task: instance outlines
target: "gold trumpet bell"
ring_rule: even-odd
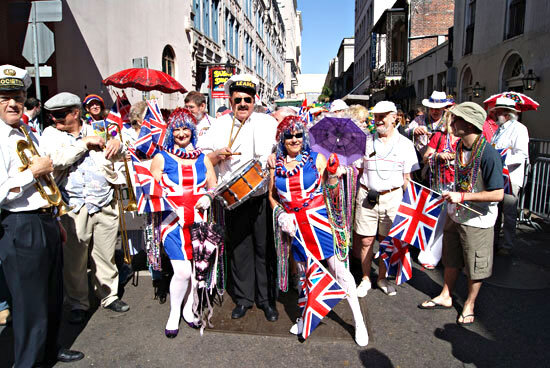
[[[134,201],[129,201],[126,207],[124,207],[124,210],[128,212],[133,212],[138,210],[138,207],[136,202]]]
[[[72,211],[73,208],[74,210],[74,206],[70,206],[62,200],[61,199],[61,203],[57,206],[57,212],[58,212],[57,216],[61,217]]]

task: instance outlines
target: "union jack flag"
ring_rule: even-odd
[[[148,164],[140,161],[131,152],[132,161],[134,169],[136,186],[135,188],[137,204],[138,204],[138,213],[146,213],[168,211],[176,211],[177,206],[169,199],[167,197],[160,183],[155,180],[148,167]]]
[[[108,126],[108,133],[112,134],[116,131],[115,123],[121,131],[123,127],[129,128],[130,126],[129,118],[128,116],[131,105],[125,93],[120,96],[118,94],[116,100],[111,109],[106,119]]]
[[[441,211],[441,205],[444,200],[440,195],[412,181],[408,186],[390,230],[388,236],[399,239],[416,247],[424,251],[433,233],[437,223],[438,217]]]
[[[512,188],[511,183],[510,174],[509,170],[506,164],[506,159],[509,148],[506,148],[502,149],[497,149],[501,156],[503,168],[504,191],[505,194],[513,195]]]
[[[312,117],[310,113],[309,112],[309,108],[307,103],[307,99],[304,99],[302,105],[298,114],[303,123],[307,123],[311,121],[312,119]]]
[[[320,322],[330,311],[333,308],[346,296],[346,293],[327,270],[314,258],[308,254],[305,283],[303,282],[299,300],[299,305],[302,315],[303,326],[302,337],[306,340],[314,329],[318,326]]]
[[[412,278],[412,267],[409,250],[408,249],[408,244],[399,240],[388,236],[380,244],[380,250],[378,254],[386,265],[386,276],[396,276],[396,284],[399,285],[406,282]]]
[[[144,153],[146,157],[150,158],[160,151],[164,143],[166,136],[167,125],[164,121],[156,100],[149,100],[147,103],[147,107],[146,112],[140,132],[139,136],[134,145],[136,149]]]

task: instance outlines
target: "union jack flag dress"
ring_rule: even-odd
[[[164,249],[171,260],[192,260],[192,247],[190,233],[190,226],[196,221],[204,221],[204,217],[194,207],[199,198],[206,193],[205,187],[206,183],[206,167],[204,163],[204,154],[200,154],[194,163],[189,165],[183,165],[177,161],[168,152],[162,151],[160,153],[164,159],[164,169],[161,184],[168,193],[167,196],[178,208],[177,214],[173,211],[166,211],[162,212],[161,234]]]
[[[288,177],[275,174],[275,184],[280,201],[286,212],[294,216],[297,231],[292,243],[293,256],[296,261],[307,262],[307,257],[302,247],[306,247],[313,255],[318,260],[329,258],[334,255],[333,236],[328,218],[321,186],[321,178],[315,164],[317,157],[317,152],[311,152],[310,157],[301,169],[293,175]],[[287,171],[283,165],[283,172]]]

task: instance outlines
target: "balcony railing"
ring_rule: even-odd
[[[389,67],[386,74],[388,76],[402,76],[404,69],[405,63],[403,62],[389,62]]]

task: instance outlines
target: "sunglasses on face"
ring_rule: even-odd
[[[289,132],[285,132],[287,133],[284,133],[284,139],[287,140],[292,139],[294,136],[296,139],[300,139],[303,138],[303,133],[301,132],[293,134]]]
[[[51,112],[50,115],[57,120],[64,120],[66,116],[71,112],[66,110],[65,111],[61,111]]]
[[[234,99],[234,103],[236,104],[240,104],[244,99],[244,102],[248,104],[252,103],[252,98],[250,97],[245,97],[243,98],[239,97],[235,97]]]

